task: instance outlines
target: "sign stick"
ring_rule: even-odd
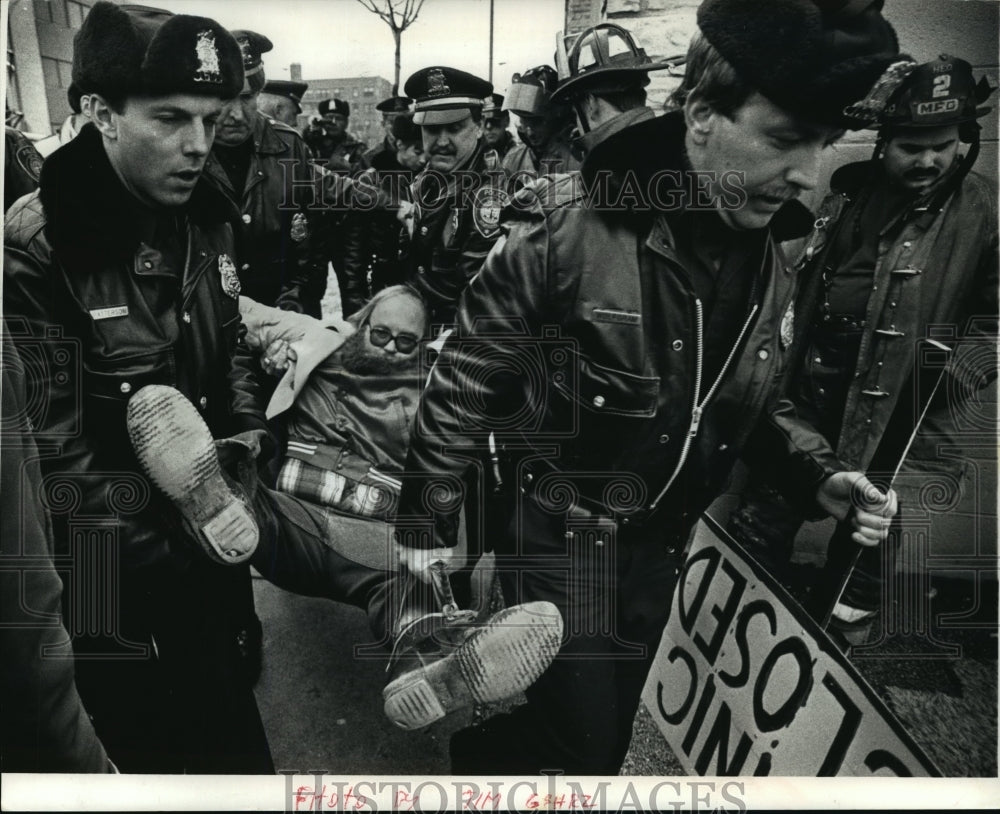
[[[827,594],[821,591],[817,601],[814,606],[822,609],[821,626],[826,631],[832,617],[835,606],[839,603],[852,573],[857,564],[864,547],[856,543],[849,565],[835,585],[835,590]],[[890,490],[911,448],[924,419],[944,377],[946,368],[943,367],[914,426],[913,430],[897,463],[888,487]],[[851,527],[847,519],[839,523],[828,545],[828,559],[831,552],[852,543],[851,536]],[[951,348],[933,339],[925,340],[936,349],[950,353]]]

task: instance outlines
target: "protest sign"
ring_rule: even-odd
[[[644,701],[685,770],[697,775],[876,776],[936,776],[940,773],[860,675],[801,607],[707,515],[697,529],[672,599],[671,614],[644,691]]]

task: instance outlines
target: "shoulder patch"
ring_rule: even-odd
[[[36,182],[39,180],[43,161],[42,157],[30,142],[24,140],[19,146],[15,154],[15,158],[24,171]]]
[[[499,233],[500,214],[503,208],[509,204],[511,200],[510,195],[503,189],[490,186],[482,186],[473,194],[473,222],[478,232],[485,238],[492,238]]]

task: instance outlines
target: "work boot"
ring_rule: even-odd
[[[259,529],[251,509],[239,488],[232,488],[223,475],[212,434],[194,405],[174,387],[150,384],[138,391],[128,402],[127,426],[132,445],[140,465],[153,483],[169,498],[181,515],[185,528],[206,554],[215,562],[230,565],[246,562],[257,548]]]
[[[394,647],[394,654],[405,671],[386,686],[383,693],[385,714],[397,725],[407,730],[424,727],[452,712],[479,704],[495,703],[524,691],[539,678],[552,661],[561,645],[563,625],[559,610],[550,602],[532,602],[507,608],[480,624],[464,611],[427,614],[434,618],[432,635],[408,646],[402,655]],[[412,631],[425,627],[415,620],[410,622],[400,638],[412,642]],[[411,659],[419,661],[417,667],[408,667]]]

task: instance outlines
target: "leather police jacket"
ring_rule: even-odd
[[[925,431],[907,456],[919,469],[957,469],[963,462],[942,460],[936,449],[958,432],[954,419],[959,399],[977,400],[976,391],[996,377],[994,354],[997,332],[998,294],[997,216],[995,194],[984,177],[958,167],[925,195],[915,198],[885,223],[879,235],[871,293],[862,326],[858,357],[851,371],[841,431],[834,444],[839,458],[852,467],[867,470],[890,428],[895,442],[879,452],[879,459],[897,461],[920,413],[942,371],[941,397],[937,397],[923,423]],[[836,274],[839,258],[832,256],[838,228],[851,228],[857,207],[864,204],[866,191],[884,179],[881,161],[864,161],[840,167],[831,178],[831,191],[822,204],[801,258],[806,279],[795,317],[802,331],[794,369],[807,378],[815,361],[807,352],[809,327],[817,320],[824,297],[824,275]],[[948,358],[927,346],[928,336],[952,348]]]
[[[241,260],[239,275],[243,294],[257,301],[289,310],[308,311],[311,304],[318,313],[318,303],[307,303],[302,300],[309,280],[321,276],[325,282],[326,266],[313,250],[311,237],[316,228],[316,217],[310,212],[309,205],[312,198],[305,190],[315,171],[305,143],[297,131],[278,122],[271,123],[263,114],[255,114],[251,137],[253,144],[248,170],[241,195],[237,195],[224,168],[213,150],[206,163],[203,177],[234,203],[240,212],[234,224]]]
[[[141,206],[119,181],[105,153],[99,132],[88,124],[75,139],[49,156],[42,170],[39,191],[15,203],[5,224],[4,309],[7,326],[23,358],[38,359],[36,390],[45,397],[34,431],[38,446],[59,452],[43,460],[44,473],[66,484],[64,497],[75,493],[79,504],[54,512],[57,522],[83,515],[118,519],[126,564],[130,567],[188,558],[163,535],[164,504],[139,471],[126,431],[126,407],[131,395],[148,384],[172,385],[196,405],[216,439],[265,426],[240,320],[230,204],[209,185],[199,181],[188,203],[177,212],[185,230],[180,239],[182,268],[170,272],[158,247],[142,242]]]
[[[540,175],[566,173],[580,169],[580,163],[573,154],[564,134],[558,133],[551,138],[540,153],[536,154],[529,144],[521,144],[509,151],[503,159],[502,166],[507,178],[507,188],[512,194]]]
[[[343,270],[347,292],[341,292],[342,299],[350,303],[343,311],[348,315],[359,308],[380,290],[391,285],[403,283],[406,279],[406,267],[400,256],[405,230],[398,216],[401,201],[409,201],[412,171],[401,169],[380,171],[375,177],[383,194],[378,204],[368,210],[348,213],[342,227],[344,247]]]
[[[432,321],[451,323],[459,297],[472,277],[477,274],[487,254],[500,235],[498,216],[503,175],[496,151],[483,149],[481,140],[478,148],[463,166],[445,174],[426,168],[416,176],[410,189],[415,208],[414,231],[402,252],[409,280],[427,300],[432,312]],[[460,172],[470,172],[478,176],[477,183],[458,185]],[[497,195],[485,200],[480,197],[482,189],[497,189]]]
[[[839,467],[827,445],[802,450],[784,425],[781,411],[768,412],[789,351],[779,325],[792,306],[798,279],[777,246],[780,239],[803,233],[812,219],[800,204],[787,204],[767,229],[755,233],[756,282],[736,338],[712,378],[703,374],[704,314],[677,246],[674,222],[683,212],[644,207],[603,209],[588,202],[589,181],[607,169],[616,181],[631,170],[643,183],[660,170],[683,173],[683,118],[670,114],[623,130],[590,152],[580,175],[548,176],[525,189],[505,212],[505,235],[462,296],[456,334],[449,339],[434,367],[418,413],[397,522],[398,540],[409,547],[453,546],[463,480],[476,456],[494,457],[489,437],[520,459],[506,486],[533,499],[547,516],[581,511],[650,533],[682,535],[724,487],[737,456],[752,434],[763,433],[757,447],[793,468],[808,497],[822,479]]]

